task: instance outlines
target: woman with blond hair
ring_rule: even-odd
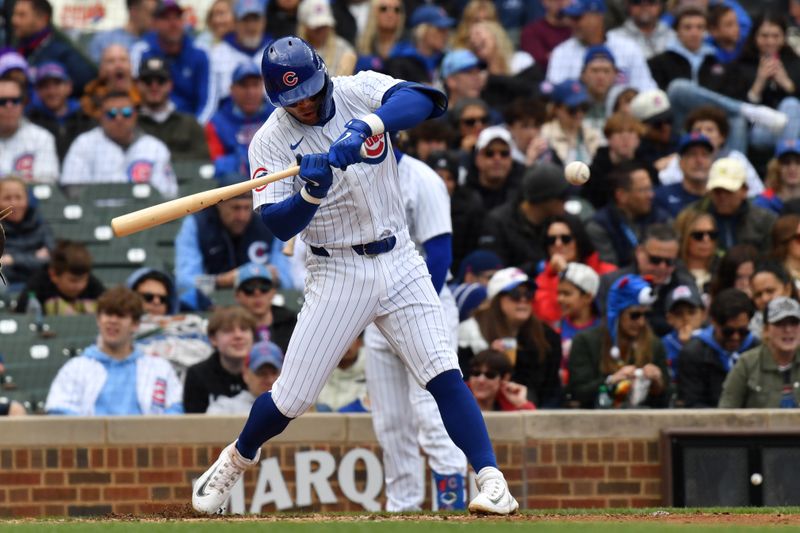
[[[523,51],[515,51],[510,39],[504,29],[498,22],[486,20],[478,22],[472,25],[469,32],[469,47],[477,57],[484,62],[490,75],[501,76],[515,76],[534,65],[534,61],[531,55]]]
[[[800,139],[782,140],[776,146],[775,156],[768,164],[765,182],[765,190],[755,198],[754,203],[758,206],[780,214],[786,202],[791,200],[796,201],[800,198]]]
[[[317,51],[324,61],[331,76],[346,76],[352,74],[356,63],[356,53],[350,44],[334,32],[335,22],[330,5],[327,0],[303,0],[298,7],[298,36],[311,44]]]
[[[206,29],[197,36],[194,42],[195,46],[209,52],[215,45],[221,41],[224,36],[234,30],[235,19],[232,0],[215,0],[208,9],[205,19],[205,25]]]
[[[471,0],[464,9],[451,44],[451,49],[466,48],[470,48],[470,35],[472,27],[477,23],[485,21],[499,22],[495,5],[492,0]]]
[[[360,56],[375,57],[386,60],[394,47],[400,40],[403,35],[405,24],[405,16],[404,5],[401,0],[371,0],[370,14],[365,28],[357,42],[357,51]]]
[[[680,238],[679,257],[694,278],[696,286],[706,293],[705,288],[710,282],[717,265],[720,255],[720,250],[718,246],[718,232],[715,220],[709,213],[689,208],[682,211],[675,221],[674,226]]]

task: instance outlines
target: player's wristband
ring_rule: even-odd
[[[306,187],[302,187],[300,191],[300,196],[301,194],[302,199],[311,204],[320,205],[323,200],[315,197],[309,193],[306,189]]]
[[[370,127],[371,135],[376,135],[381,134],[385,132],[385,126],[383,121],[377,114],[372,113],[365,116],[360,119],[364,122]]]

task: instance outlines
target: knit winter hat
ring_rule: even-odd
[[[655,301],[655,297],[652,287],[639,275],[629,274],[622,277],[615,282],[609,291],[607,301],[607,313],[606,318],[609,331],[612,340],[611,357],[619,360],[620,352],[617,343],[619,317],[623,311],[631,307],[652,305]]]

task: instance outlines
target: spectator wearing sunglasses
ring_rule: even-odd
[[[755,312],[752,301],[741,291],[732,288],[723,290],[715,297],[710,306],[709,312],[711,323],[688,341],[678,355],[678,399],[687,408],[715,407],[719,401],[724,380],[744,352],[759,345],[758,338],[750,332],[748,326]]]
[[[651,306],[647,317],[651,328],[659,336],[666,335],[671,329],[666,320],[666,298],[670,291],[680,285],[694,285],[694,278],[678,263],[679,245],[679,236],[669,224],[653,224],[647,228],[641,241],[634,251],[635,262],[629,266],[602,276],[597,301],[605,302],[611,286],[621,277],[628,274],[637,274],[648,280],[653,288],[656,299]]]
[[[467,383],[482,411],[508,411],[535,410],[535,405],[528,398],[528,392],[525,386],[510,380],[513,369],[506,355],[502,352],[491,349],[487,349],[478,353],[472,361],[467,378]]]
[[[642,403],[649,407],[667,407],[669,377],[663,344],[648,324],[646,316],[655,298],[653,289],[640,275],[628,274],[618,278],[608,293],[605,322],[599,326],[579,333],[573,338],[569,359],[569,383],[568,390],[572,399],[582,408],[593,408],[601,385],[606,385],[619,402],[635,405],[639,401],[629,396],[627,389],[640,368],[642,377],[649,386]]]
[[[675,221],[675,228],[680,238],[680,246],[679,257],[683,264],[694,278],[696,285],[702,292],[706,292],[719,262],[720,252],[717,246],[718,233],[715,221],[710,214],[690,208],[683,211]]]
[[[800,279],[800,215],[796,214],[788,214],[778,218],[772,230],[772,248],[770,252],[770,257],[781,263],[792,278],[797,286]]]
[[[776,146],[774,158],[768,163],[765,181],[766,189],[753,200],[755,205],[772,211],[780,215],[786,206],[787,210],[798,211],[795,206],[800,200],[800,139],[781,140]],[[787,207],[786,202],[793,202]]]
[[[738,362],[727,376],[724,382],[718,406],[724,408],[796,408],[800,402],[799,390],[795,385],[800,379],[800,303],[793,299],[782,297],[771,301],[764,313],[766,339],[763,345],[743,353]]]
[[[548,324],[555,326],[564,316],[558,300],[562,277],[569,263],[579,263],[588,266],[598,276],[617,270],[616,265],[601,261],[580,219],[572,215],[564,214],[549,218],[545,223],[542,246],[546,253],[546,259],[538,265],[536,281],[537,288],[534,300],[534,314],[541,320]]]
[[[669,213],[674,217],[691,204],[703,198],[706,192],[709,173],[713,159],[714,148],[709,138],[698,132],[693,132],[682,135],[678,148],[678,157],[673,159],[670,165],[674,162],[682,177],[678,182],[667,184],[663,183],[655,191],[655,204]]]
[[[520,184],[522,174],[526,168],[512,160],[511,149],[513,142],[511,135],[506,128],[498,126],[492,126],[481,131],[475,142],[474,166],[467,175],[466,186],[478,192],[483,202],[483,206],[487,211],[498,207],[514,199]]]
[[[170,163],[170,152],[164,143],[152,136],[141,132],[137,126],[138,113],[128,92],[110,92],[102,99],[100,126],[78,136],[66,155],[60,183],[64,185],[99,183],[148,183],[166,197],[177,196],[177,181]]]
[[[661,18],[663,7],[663,0],[627,0],[625,4],[628,16],[621,26],[608,32],[609,36],[627,38],[634,42],[642,52],[646,60],[654,56],[665,51],[667,46],[675,37],[675,32]]]
[[[629,266],[634,260],[634,251],[639,244],[646,229],[651,225],[671,221],[669,213],[653,205],[654,191],[650,175],[646,167],[634,160],[620,165],[616,172],[609,177],[613,198],[610,204],[596,212],[592,220],[587,224],[586,229],[599,254],[601,260],[621,266]]]
[[[590,164],[603,139],[602,132],[586,124],[584,120],[589,109],[590,99],[585,87],[582,83],[576,80],[567,80],[553,87],[550,95],[553,105],[553,114],[555,118],[542,126],[542,136],[549,144],[562,162],[580,161]]]
[[[283,307],[273,304],[276,291],[270,271],[266,266],[251,262],[240,267],[237,271],[237,281],[235,285],[235,296],[237,303],[251,313],[256,320],[256,341],[270,341],[276,344],[285,352],[296,323],[296,315]]]
[[[747,198],[746,169],[736,158],[722,158],[713,163],[709,172],[706,197],[692,204],[693,208],[709,213],[714,217],[719,233],[718,246],[724,251],[737,244],[751,244],[763,253],[770,250],[771,230],[777,216],[774,212],[757,206]]]
[[[453,107],[448,116],[458,134],[453,138],[451,147],[459,150],[466,155],[472,153],[480,133],[490,125],[493,121],[491,116],[491,112],[487,104],[479,98],[464,98]]]
[[[138,349],[147,355],[161,357],[170,361],[179,378],[184,378],[187,368],[208,358],[213,350],[206,336],[206,320],[195,314],[178,314],[179,303],[173,279],[169,274],[149,267],[144,267],[132,273],[125,284],[141,298],[143,311],[134,341]]]
[[[198,142],[204,135],[203,130],[193,115],[178,111],[175,105],[170,99],[173,86],[170,73],[162,57],[151,57],[144,61],[140,69],[136,85],[141,96],[141,104],[139,110],[139,124],[144,132],[155,137],[163,142],[169,150],[173,161],[204,161],[209,159],[209,150],[205,142]]]
[[[754,303],[757,312],[750,324],[750,331],[758,337],[762,337],[763,321],[763,312],[769,302],[776,297],[784,296],[798,299],[798,291],[791,276],[781,263],[773,260],[763,260],[755,265],[753,272],[750,278],[751,298]]]
[[[475,355],[489,348],[506,353],[511,364],[511,380],[527,387],[528,399],[539,407],[546,408],[560,407],[562,399],[559,371],[561,359],[561,344],[559,335],[532,314],[532,302],[535,285],[519,268],[510,267],[497,271],[490,279],[487,290],[488,300],[474,313],[473,317],[461,323],[459,327],[459,358],[463,374],[468,375]]]

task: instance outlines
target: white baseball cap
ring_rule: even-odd
[[[509,147],[514,146],[510,132],[505,128],[501,126],[490,126],[481,131],[477,138],[475,146],[476,150],[482,150],[488,146],[493,140],[500,140],[506,143]]]
[[[560,279],[570,282],[584,292],[595,298],[599,289],[600,279],[598,274],[590,267],[582,263],[570,262],[560,274]]]
[[[313,29],[321,27],[335,27],[335,20],[328,0],[303,0],[298,7],[298,21],[302,24]]]
[[[631,113],[638,119],[644,122],[668,118],[670,116],[671,108],[668,96],[664,91],[657,89],[642,91],[636,95],[631,102],[630,107]]]
[[[707,190],[710,191],[717,188],[725,189],[731,192],[737,192],[745,185],[746,179],[746,170],[742,162],[736,159],[728,157],[719,159],[713,163],[709,171],[709,178],[707,184]]]
[[[489,281],[487,289],[487,298],[490,300],[499,294],[511,291],[520,285],[525,284],[535,287],[535,283],[521,270],[515,267],[509,267],[498,271],[493,274]]]

